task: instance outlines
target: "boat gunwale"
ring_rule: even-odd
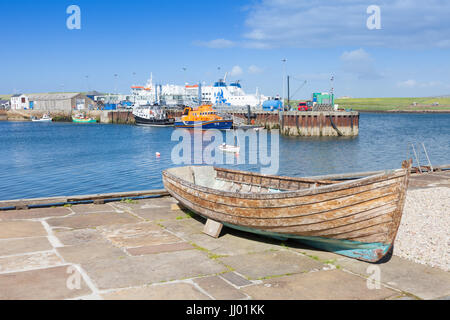
[[[407,169],[390,170],[379,174],[358,179],[334,183],[322,186],[308,188],[304,189],[283,191],[278,193],[266,193],[240,192],[224,191],[208,187],[201,186],[181,178],[170,172],[171,169],[167,169],[162,172],[163,177],[168,177],[189,188],[203,192],[227,197],[247,199],[257,199],[266,200],[273,199],[294,198],[309,195],[313,195],[336,191],[343,190],[379,181],[387,180],[391,178],[399,178],[405,176],[407,173]],[[277,179],[280,178],[276,176],[267,175],[252,173],[253,176],[258,176],[273,179]],[[203,166],[186,166],[181,168],[188,168],[201,167]],[[231,170],[235,173],[247,173],[243,171]],[[289,178],[290,177],[279,177],[284,179]],[[216,166],[212,168],[216,171]]]

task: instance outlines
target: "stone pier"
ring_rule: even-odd
[[[359,133],[359,112],[330,111],[310,112],[293,111],[281,112],[258,111],[251,114],[255,117],[251,120],[254,124],[263,126],[267,129],[280,129],[283,135],[292,136],[357,136]],[[234,112],[232,116],[247,120],[247,112]]]

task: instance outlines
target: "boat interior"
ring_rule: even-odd
[[[298,178],[263,175],[257,173],[238,171],[210,166],[189,166],[185,167],[172,168],[166,171],[181,179],[199,186],[215,189],[228,192],[253,193],[276,193],[306,189],[339,183],[343,181],[319,180],[304,178]]]

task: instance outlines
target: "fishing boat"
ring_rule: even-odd
[[[231,129],[233,125],[233,119],[225,119],[217,114],[216,110],[212,109],[212,105],[202,105],[196,108],[188,107],[185,108],[182,116],[180,121],[175,121],[175,127],[180,128],[194,128],[198,127],[202,129],[219,129],[224,130]]]
[[[94,118],[89,118],[82,114],[77,114],[79,115],[72,116],[72,119],[74,123],[95,123],[98,121]]]
[[[52,122],[52,119],[49,114],[45,114],[41,117],[43,118],[38,118],[34,116],[30,119],[34,122]]]
[[[401,169],[388,171],[378,174],[351,180],[342,181],[330,179],[324,180],[309,178],[296,178],[275,176],[218,168],[210,166],[191,166],[174,168],[163,171],[163,182],[167,191],[185,207],[205,218],[236,229],[284,240],[289,239],[296,239],[310,246],[365,261],[376,262],[391,254],[395,238],[400,224],[410,172],[411,161],[404,161]]]
[[[148,106],[140,106],[133,108],[133,117],[134,115],[136,125],[151,126],[173,126],[176,119],[168,117],[165,111],[161,107],[156,105],[152,106]]]

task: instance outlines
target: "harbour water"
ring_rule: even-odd
[[[171,139],[174,128],[156,128],[125,125],[115,125],[58,123],[6,122],[0,122],[0,201],[13,199],[130,191],[162,188],[161,171],[174,165],[171,158],[172,149],[179,143]],[[413,142],[424,142],[433,165],[450,164],[450,114],[379,114],[363,113],[360,117],[360,129],[359,136],[351,138],[328,137],[324,138],[288,137],[280,136],[279,153],[279,175],[304,176],[389,169],[399,168],[402,160],[413,156],[412,150],[408,145]],[[255,171],[260,170],[260,165],[223,165],[231,168]],[[427,164],[425,155],[420,153],[421,164]],[[155,156],[156,151],[160,153],[160,157]]]

